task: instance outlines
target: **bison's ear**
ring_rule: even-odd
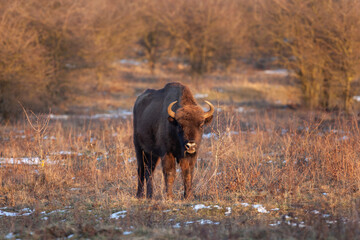
[[[206,125],[211,123],[213,118],[213,115],[209,116],[211,117],[206,118],[204,124],[206,124]]]

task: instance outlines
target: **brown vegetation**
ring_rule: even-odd
[[[121,121],[103,120],[81,121],[75,120],[53,121],[49,124],[38,122],[39,126],[46,126],[39,132],[38,125],[20,124],[1,129],[1,147],[2,163],[0,169],[0,207],[8,207],[2,211],[19,212],[26,207],[36,211],[29,216],[17,217],[0,217],[1,225],[0,231],[4,234],[10,231],[30,237],[30,232],[36,236],[67,236],[71,234],[81,237],[109,234],[119,234],[133,226],[139,235],[165,234],[141,229],[145,226],[161,230],[180,222],[191,237],[193,233],[185,222],[206,219],[223,224],[231,224],[234,229],[242,229],[246,232],[235,232],[223,229],[217,233],[216,237],[238,234],[259,234],[265,238],[272,236],[290,237],[286,231],[288,223],[309,226],[298,232],[298,237],[308,236],[309,231],[316,235],[337,236],[342,230],[349,234],[356,234],[355,228],[350,227],[352,221],[357,221],[360,177],[359,152],[359,130],[356,118],[345,118],[331,114],[316,114],[279,110],[239,113],[233,110],[224,111],[218,114],[204,140],[194,174],[195,199],[190,203],[182,200],[183,190],[180,171],[174,184],[175,201],[167,201],[162,174],[159,168],[154,177],[156,182],[155,201],[141,202],[135,198],[137,178],[135,154],[132,142],[132,130],[131,119]],[[256,213],[251,207],[241,206],[242,202],[262,204],[268,211],[275,208],[280,209],[267,214]],[[199,203],[218,205],[224,210],[202,210],[195,214],[192,206]],[[24,157],[39,157],[45,162],[34,165],[17,164]],[[127,211],[126,218],[115,221],[108,217],[118,209]],[[269,225],[278,221],[282,222],[276,234]],[[320,214],[317,220],[313,210],[330,215],[323,220]],[[66,209],[66,213],[49,214],[52,210]],[[196,233],[205,238],[211,229],[205,228],[203,233]],[[15,163],[4,164],[5,158],[14,158]],[[227,206],[232,208],[232,214],[224,215]],[[262,230],[251,229],[252,224],[259,224]],[[115,226],[123,228],[118,232],[109,232]],[[32,223],[27,231],[23,228],[28,222]],[[66,219],[66,225],[59,224],[60,219]],[[338,221],[338,226],[324,221]],[[14,227],[8,228],[13,223],[17,223]],[[51,220],[43,220],[46,215]]]
[[[359,53],[360,35],[357,27],[360,19],[358,15],[359,3],[345,0],[337,1],[289,1],[285,0],[255,1],[214,0],[210,1],[167,1],[163,0],[151,1],[142,0],[132,1],[71,1],[67,0],[49,1],[17,1],[1,1],[0,17],[1,21],[0,32],[1,40],[0,89],[1,93],[0,111],[3,118],[8,119],[21,111],[18,101],[35,111],[46,110],[51,107],[59,111],[65,111],[75,89],[84,88],[78,77],[85,72],[95,74],[86,84],[95,86],[96,91],[104,91],[104,80],[117,60],[133,58],[146,60],[153,74],[158,64],[168,65],[174,63],[189,72],[196,80],[202,74],[213,71],[236,71],[244,62],[269,67],[273,66],[284,67],[294,72],[302,90],[305,107],[314,108],[352,110],[352,96],[356,94],[359,74]]]
[[[264,22],[265,34],[268,34],[266,39],[272,46],[265,50],[277,55],[281,64],[294,71],[301,83],[305,104],[312,109],[320,107],[327,109],[331,109],[336,107],[341,108],[347,111],[351,111],[352,105],[352,97],[354,93],[351,88],[353,82],[359,73],[359,64],[360,54],[359,50],[360,38],[360,33],[357,27],[360,22],[358,11],[360,8],[359,2],[354,2],[345,0],[339,1],[297,1],[276,0],[272,1],[264,1],[263,8],[264,16],[261,20]]]
[[[267,239],[272,238],[306,238],[347,237],[356,236],[358,227],[357,217],[359,209],[358,201],[359,195],[359,133],[357,117],[329,113],[292,110],[285,107],[294,100],[293,95],[286,95],[293,87],[286,84],[286,77],[268,77],[263,79],[257,74],[247,76],[248,80],[232,81],[233,77],[223,78],[220,86],[216,77],[200,87],[219,110],[216,114],[211,127],[206,129],[199,155],[194,171],[195,198],[191,201],[183,200],[182,174],[178,171],[174,185],[174,201],[167,201],[164,181],[160,165],[155,172],[154,180],[157,184],[153,201],[144,201],[135,199],[137,178],[135,152],[133,147],[131,118],[113,120],[104,118],[86,118],[76,115],[66,120],[47,120],[48,116],[29,116],[30,121],[5,126],[0,129],[1,166],[0,171],[0,211],[20,214],[16,217],[0,216],[0,233],[6,236],[10,231],[17,237],[29,238],[54,237],[105,237],[123,236],[124,232],[132,232],[131,237],[157,238],[166,236],[197,237],[209,239],[251,237]],[[143,82],[138,79],[146,79],[149,73],[133,79],[132,88],[162,87],[156,80]],[[275,96],[260,91],[271,80]],[[268,105],[244,105],[240,102],[256,102],[260,95]],[[269,213],[258,213],[253,204],[261,204]],[[19,164],[29,158],[35,161],[33,165]],[[203,204],[209,208],[194,210],[195,204]],[[118,211],[122,217],[116,220],[109,217]],[[26,208],[36,211],[27,216],[22,214],[27,212]],[[247,98],[233,98],[240,93]],[[197,94],[196,87],[192,84],[191,89]],[[232,213],[225,214],[230,207]],[[246,76],[237,76],[240,80]],[[283,104],[277,103],[280,98]]]
[[[359,95],[359,2],[343,0],[312,1],[264,0],[249,1],[221,0],[201,1],[135,0],[78,1],[64,0],[0,0],[0,238],[112,238],[127,237],[184,239],[196,237],[206,239],[252,238],[275,239],[295,238],[312,239],[354,239],[359,238],[360,132],[358,111],[360,103],[353,101],[353,95]],[[173,201],[167,201],[161,169],[155,171],[156,193],[152,201],[136,200],[136,165],[132,136],[133,130],[129,113],[110,120],[106,115],[93,115],[121,108],[131,109],[137,96],[147,88],[159,88],[172,81],[180,81],[191,86],[198,99],[207,98],[218,108],[211,127],[206,130],[194,173],[195,198],[190,202],[184,200],[181,174],[177,173]],[[287,72],[265,72],[259,68],[287,68]],[[13,118],[24,112],[21,106],[27,110],[28,120]],[[253,204],[261,204],[269,213],[260,213]],[[49,107],[53,113],[68,113],[49,119]],[[206,208],[194,211],[195,204],[205,204]],[[112,213],[126,211],[117,215],[119,219],[110,218]],[[326,111],[339,108],[348,112]]]

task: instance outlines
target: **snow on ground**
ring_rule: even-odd
[[[197,211],[196,212],[201,209],[211,209],[211,206],[207,206],[203,204],[198,204],[194,206],[193,205],[193,210]]]
[[[253,204],[252,207],[256,209],[257,209],[258,212],[263,213],[270,213],[264,208],[266,207],[264,207],[260,204]]]
[[[124,211],[121,211],[111,214],[110,218],[113,219],[125,218],[126,216],[127,211],[126,210],[122,210]]]
[[[0,216],[13,217],[22,216],[26,216],[30,215],[35,211],[28,208],[23,208],[25,209],[20,210],[20,212],[13,212],[0,210]],[[6,208],[1,208],[4,209],[8,209]]]
[[[3,164],[18,164],[35,165],[41,165],[45,163],[48,164],[55,164],[58,162],[56,161],[52,161],[49,156],[46,156],[45,159],[41,159],[38,157],[31,157],[13,158],[0,158],[0,167],[2,163]]]
[[[49,140],[47,139],[52,140],[56,140],[56,138],[57,137],[53,136],[48,137],[50,136],[44,136],[43,139],[45,140]]]
[[[121,59],[114,62],[117,63],[127,65],[131,65],[138,66],[142,65],[143,62],[132,59]]]
[[[217,209],[219,210],[224,208],[218,205],[211,205],[207,206],[203,204],[198,204],[193,206],[192,205],[193,210],[197,212],[198,210],[203,209]],[[226,207],[225,215],[228,216],[230,215],[232,211],[231,207]]]
[[[218,134],[212,133],[211,132],[206,134],[204,133],[202,137],[206,139],[215,138],[216,140],[218,136],[216,135]]]
[[[14,239],[16,237],[14,233],[11,232],[5,236],[5,239]]]
[[[205,133],[201,136],[205,139],[209,139],[212,138],[216,140],[218,139],[219,135],[215,133],[209,132],[211,133]],[[234,131],[226,130],[226,132],[222,133],[221,132],[221,136],[230,136],[228,137],[235,135],[239,135],[239,132],[238,131]]]
[[[42,161],[39,157],[26,157],[22,158],[0,158],[0,164],[20,164],[37,165],[42,163]],[[47,161],[46,159],[45,161]]]
[[[241,113],[246,113],[255,112],[255,109],[241,107],[237,107],[239,108],[235,109],[236,112]]]
[[[211,205],[207,206],[203,204],[197,204],[193,206],[192,205],[193,210],[197,212],[198,210],[203,209],[219,209],[217,210],[224,209],[221,206],[217,205]]]
[[[241,206],[246,207],[252,206],[254,208],[259,212],[262,213],[269,213],[269,211],[267,211],[265,207],[260,204],[252,204],[244,203],[240,203]]]
[[[163,210],[164,213],[169,212],[175,212],[180,210],[178,209],[169,209],[167,210]]]
[[[289,71],[286,69],[272,69],[270,70],[265,70],[264,73],[270,75],[278,75],[287,76],[289,75]]]
[[[212,225],[218,225],[221,223],[219,222],[215,222],[211,220],[207,219],[198,219],[200,220],[193,221],[189,221],[185,222],[185,225],[193,224],[195,223],[199,223],[201,225],[206,225],[206,224],[210,225],[214,224]],[[177,223],[172,226],[174,228],[181,228],[181,224],[179,223]]]
[[[40,212],[43,214],[47,215],[51,215],[57,213],[66,213],[69,211],[65,209],[57,209],[59,210],[54,210],[48,213],[44,212]]]
[[[298,227],[302,228],[306,227],[306,226],[303,221],[299,223],[288,221],[280,222],[282,221],[278,221],[276,222],[268,225],[271,226],[278,226],[282,224],[282,223],[295,227],[299,226]]]
[[[55,164],[59,162],[57,161],[51,160],[50,156],[45,156],[44,159],[40,159],[40,157],[28,157],[8,158],[0,158],[0,165],[3,164],[19,164],[36,165],[45,164],[43,163],[50,164]],[[84,153],[80,153],[68,151],[58,151],[60,152],[56,152],[50,153],[51,156],[62,155],[73,155],[82,156],[83,154]],[[102,155],[98,157],[97,160],[101,160],[103,156]],[[108,154],[108,152],[104,153],[107,154]],[[129,162],[131,162],[130,159]]]
[[[207,98],[209,95],[206,93],[197,93],[193,96],[198,99],[201,98]]]
[[[181,228],[181,227],[180,223],[177,223],[171,227],[175,228]]]
[[[87,119],[91,120],[100,119],[112,119],[121,118],[125,119],[132,115],[133,114],[132,111],[124,109],[117,109],[119,110],[110,111],[107,113],[98,114],[90,115],[69,115],[65,114],[61,115],[49,114],[49,118],[55,120],[60,120],[79,119]]]
[[[231,207],[226,207],[227,212],[226,210],[225,215],[228,216],[231,214]]]
[[[221,223],[219,222],[214,222],[210,220],[202,219],[199,220],[195,222],[202,224],[200,225],[209,224],[213,224],[217,225]]]
[[[358,102],[360,102],[360,96],[354,96],[353,99]]]

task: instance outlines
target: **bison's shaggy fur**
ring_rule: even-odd
[[[210,104],[210,112],[204,112],[201,107],[197,104],[189,88],[180,83],[170,83],[160,90],[148,89],[137,98],[134,108],[134,143],[136,152],[138,167],[138,186],[137,197],[144,197],[144,182],[146,179],[146,197],[151,198],[153,193],[152,186],[152,174],[161,157],[166,187],[167,196],[172,199],[172,188],[176,173],[176,161],[180,164],[185,188],[184,197],[188,198],[192,196],[192,179],[197,153],[200,146],[203,130],[203,126],[211,121],[214,107]]]

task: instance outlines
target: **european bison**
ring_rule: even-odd
[[[170,83],[160,90],[148,89],[138,97],[135,103],[133,112],[134,134],[134,142],[136,153],[138,168],[138,184],[137,197],[140,198],[144,197],[144,181],[146,178],[146,198],[153,198],[152,174],[161,157],[167,197],[173,198],[172,188],[176,174],[176,161],[180,164],[184,185],[184,198],[192,197],[192,184],[193,170],[195,165],[197,153],[201,142],[204,125],[210,123],[213,117],[214,107],[210,102],[206,101],[210,108],[209,112],[204,112],[202,108],[197,104],[189,88],[181,83]]]

